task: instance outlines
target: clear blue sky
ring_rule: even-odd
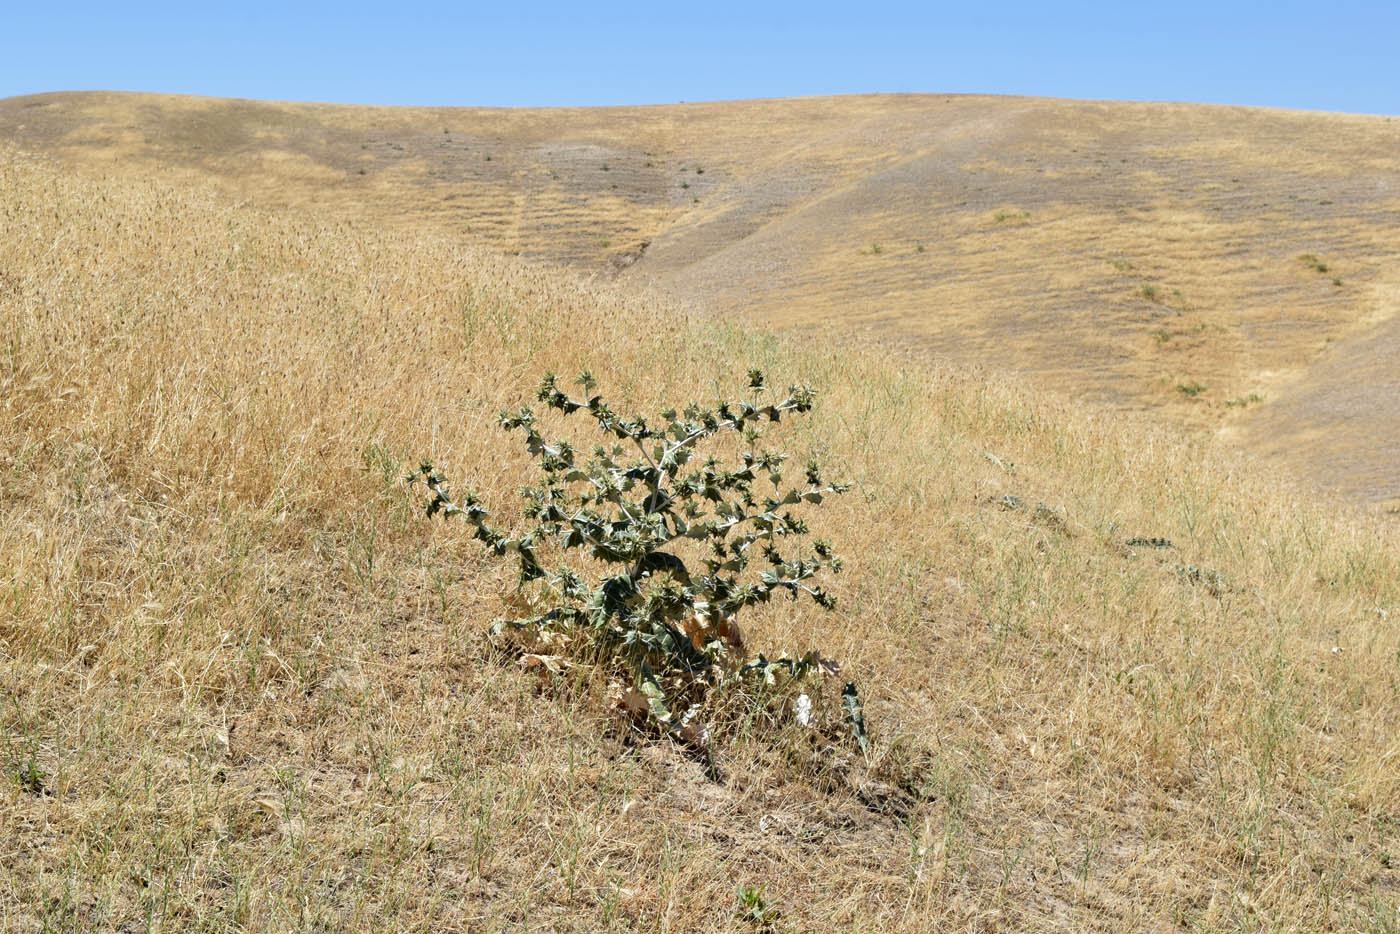
[[[73,89],[140,90],[270,99],[441,105],[603,105],[882,91],[976,92],[1118,99],[1200,101],[1400,115],[1400,1],[1277,2],[1004,3],[842,3],[616,2],[374,3],[149,3],[0,1],[0,96]]]

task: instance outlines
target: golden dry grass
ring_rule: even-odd
[[[1400,123],[1393,118],[1185,104],[1105,102],[962,95],[875,95],[617,108],[385,108],[85,92],[0,100],[0,137],[77,164],[203,180],[257,206],[329,213],[413,231],[429,229],[601,275],[660,286],[677,302],[701,309],[743,312],[766,324],[845,328],[921,347],[930,358],[1020,372],[1043,388],[1129,410],[1151,409],[1167,422],[1222,437],[1282,470],[1378,506],[1399,499],[1400,377],[1392,363],[1400,349]]]
[[[786,930],[1393,930],[1400,921],[1400,804],[1393,725],[1400,716],[1400,552],[1393,529],[1340,507],[1306,501],[1277,479],[1176,433],[876,346],[787,339],[489,254],[445,238],[236,205],[212,190],[75,172],[11,150],[0,156],[0,731],[0,928],[20,930],[737,930],[735,886],[764,884]],[[868,764],[846,751],[814,754],[797,728],[744,733],[718,751],[725,778],[714,783],[679,749],[618,736],[589,681],[543,687],[481,642],[511,580],[456,527],[427,522],[398,478],[429,453],[506,515],[527,461],[493,425],[495,412],[526,397],[541,371],[592,368],[604,388],[640,410],[728,392],[750,365],[824,389],[816,415],[788,439],[794,455],[818,454],[858,488],[814,518],[849,560],[834,616],[774,605],[752,624],[758,645],[823,648],[862,682],[876,747]],[[1171,550],[1126,546],[1136,536],[1171,538]]]

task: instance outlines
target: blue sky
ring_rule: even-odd
[[[140,90],[270,99],[437,105],[602,105],[884,91],[1008,93],[1087,98],[1199,101],[1400,115],[1400,1],[1077,3],[841,3],[617,2],[511,4],[363,3],[91,3],[40,4],[5,0],[0,8],[0,96],[73,89]]]

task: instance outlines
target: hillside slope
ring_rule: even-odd
[[[305,209],[471,239],[578,270],[648,282],[693,307],[750,314],[769,324],[829,328],[920,347],[930,357],[1027,373],[1038,385],[1216,433],[1288,470],[1371,504],[1400,499],[1400,413],[1393,360],[1400,343],[1400,123],[1387,118],[1211,106],[931,95],[895,95],[587,109],[380,108],[86,92],[0,100],[0,140],[108,171],[207,179],[254,205]]]
[[[1388,930],[1400,911],[1400,786],[1394,781],[1400,698],[1400,547],[1394,528],[1352,511],[1322,508],[1175,432],[982,375],[754,330],[444,239],[291,210],[259,212],[214,190],[80,171],[0,150],[0,814],[0,920],[18,930],[745,930],[735,887],[759,888],[791,930]],[[481,638],[490,620],[507,613],[515,575],[486,557],[465,526],[430,522],[401,477],[428,454],[511,524],[528,458],[493,425],[496,412],[527,400],[541,372],[588,366],[624,411],[652,411],[733,388],[750,365],[822,388],[815,414],[775,439],[799,459],[816,454],[857,488],[811,515],[849,565],[832,583],[837,613],[775,602],[744,621],[753,646],[825,652],[861,686],[874,743],[868,755],[779,718],[712,709],[719,781],[681,749],[613,722],[585,658],[564,679],[538,678]]]

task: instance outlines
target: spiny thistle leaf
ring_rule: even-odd
[[[848,682],[842,690],[842,706],[846,713],[849,726],[863,753],[869,753],[869,744],[864,715],[863,707],[855,682]]]

